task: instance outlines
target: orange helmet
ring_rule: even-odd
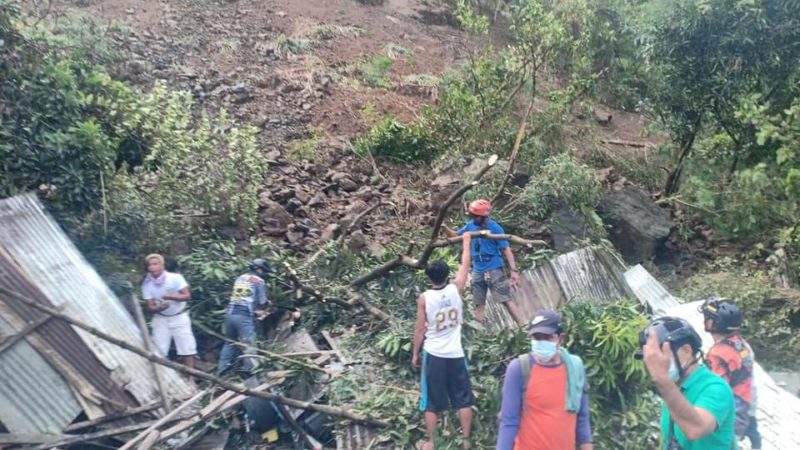
[[[492,206],[490,201],[483,199],[479,199],[471,202],[467,210],[468,213],[475,216],[488,217],[491,212]]]

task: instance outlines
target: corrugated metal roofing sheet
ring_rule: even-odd
[[[76,382],[72,374],[87,385],[79,390],[85,398],[75,398],[84,405],[88,418],[95,418],[128,407],[136,406],[135,402],[111,379],[108,371],[69,325],[57,320],[49,320],[39,326],[25,338],[34,349],[41,352],[44,348],[48,352],[42,355],[55,370],[67,379],[68,383]],[[21,269],[10,257],[5,248],[0,247],[0,285],[6,289],[20,294],[31,300],[50,306],[49,302],[37,288],[33,286]],[[0,311],[7,322],[18,330],[47,316],[43,313],[12,299],[4,299],[0,293]]]
[[[756,364],[754,374],[754,380],[756,384],[758,408],[757,415],[758,427],[763,439],[762,450],[775,450],[800,449],[800,400],[796,397],[776,384],[760,365]],[[666,315],[681,317],[689,321],[702,337],[704,351],[708,350],[714,342],[709,333],[704,332],[703,317],[698,308],[702,302],[698,301],[689,303],[676,305],[666,310]],[[743,446],[739,448],[750,448]]]
[[[15,262],[52,304],[62,308],[63,312],[100,330],[131,342],[143,343],[143,339],[134,322],[119,300],[105,284],[55,222],[44,210],[42,205],[33,194],[0,200],[0,243],[13,258]],[[148,361],[139,356],[110,344],[81,330],[74,330],[109,371],[115,383],[129,391],[141,405],[159,399],[155,381]],[[185,397],[191,394],[192,388],[176,371],[163,369],[162,373],[170,396]]]
[[[22,434],[48,433],[57,434],[81,412],[82,408],[75,399],[69,385],[25,340],[21,340],[0,354],[0,409],[0,420],[8,430]],[[0,317],[0,334],[8,335],[16,333],[16,328]]]
[[[565,300],[552,267],[548,262],[530,270],[524,271],[521,275],[520,285],[513,289],[512,295],[521,315],[525,322],[529,321],[537,310],[544,308],[557,309]],[[515,328],[516,325],[505,307],[493,301],[488,301],[486,309],[487,321],[494,328]]]
[[[567,301],[577,298],[592,300],[606,301],[625,297],[625,293],[619,282],[597,256],[592,248],[584,248],[559,256],[550,262],[562,291]]]
[[[678,300],[674,297],[648,272],[640,265],[636,265],[625,272],[624,275],[625,280],[637,299],[644,305],[649,306],[655,317],[663,316],[667,310],[676,306],[679,304]]]
[[[590,248],[584,248],[563,255],[522,273],[519,286],[513,289],[514,301],[518,308],[522,319],[526,322],[530,320],[536,311],[544,308],[557,309],[568,300],[578,298],[600,301],[613,300],[629,296],[627,287],[621,281],[621,274],[624,267],[615,262],[612,258],[604,258],[601,251]],[[491,299],[491,291],[486,309],[488,327],[496,329],[517,327],[506,308]]]

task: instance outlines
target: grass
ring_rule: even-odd
[[[388,76],[393,62],[392,58],[385,54],[376,54],[364,60],[357,65],[357,70],[363,83],[370,86],[387,88],[391,86],[391,81]]]
[[[322,138],[315,132],[309,138],[293,140],[286,144],[287,152],[287,159],[294,164],[300,164],[302,161],[317,162],[317,148]]]

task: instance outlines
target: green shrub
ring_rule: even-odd
[[[557,202],[561,202],[577,211],[591,211],[599,199],[601,188],[600,184],[588,166],[580,163],[573,157],[566,152],[558,155],[547,158],[539,169],[531,172],[531,179],[527,186],[518,193],[515,198],[500,210],[500,214],[505,214],[511,222],[521,224],[544,220],[550,216],[553,207]]]
[[[712,296],[733,298],[741,308],[743,317],[743,335],[753,347],[757,360],[769,367],[796,369],[800,368],[794,355],[800,354],[800,294],[794,291],[776,289],[773,284],[775,274],[765,271],[743,267],[741,262],[728,259],[722,259],[701,273],[689,278],[681,296],[688,300],[698,300]]]
[[[569,301],[563,309],[567,346],[571,352],[583,358],[589,383],[594,443],[597,448],[628,450],[654,448],[658,428],[655,424],[659,410],[659,402],[652,393],[649,377],[643,364],[633,358],[639,347],[639,334],[649,321],[637,301],[626,300],[604,303],[589,301]]]
[[[376,87],[381,87],[385,88],[391,86],[391,81],[388,75],[394,60],[389,55],[383,54],[376,54],[366,59],[357,65],[357,70],[363,82],[369,86]]]
[[[418,123],[405,125],[391,118],[386,118],[371,129],[365,137],[357,138],[353,146],[356,153],[361,156],[367,156],[371,154],[374,158],[400,162],[419,164],[430,163],[441,153],[441,149],[435,145],[433,139],[426,129]]]

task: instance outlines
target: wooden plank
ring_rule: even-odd
[[[0,337],[0,353],[11,347],[30,333],[36,330],[40,326],[47,322],[52,316],[46,316],[46,315],[38,318],[32,322],[29,322],[23,329],[12,335],[4,336]]]
[[[152,425],[129,441],[126,444],[119,448],[119,450],[128,450],[138,443],[141,440],[147,437],[152,431],[157,431],[158,427],[169,421],[170,419],[174,418],[184,410],[202,398],[207,392],[207,390],[202,390],[194,396],[154,423]]]
[[[328,331],[322,331],[321,333],[324,338],[328,343],[333,351],[335,351],[340,360],[342,364],[348,364],[347,360],[343,353],[340,349],[335,341]]]
[[[155,402],[138,407],[125,410],[118,413],[110,414],[96,419],[79,422],[68,425],[63,431],[67,433],[76,431],[92,427],[112,421],[129,417],[134,415],[151,411],[161,407],[161,402]]]
[[[196,415],[180,422],[176,424],[172,427],[162,432],[160,438],[163,440],[168,439],[215,415],[223,412],[236,406],[248,398],[248,395],[226,395],[224,394],[213,401]],[[280,379],[272,382],[263,384],[253,389],[255,391],[262,391],[274,386],[282,383],[285,379]],[[227,391],[226,394],[233,393],[232,391]]]

